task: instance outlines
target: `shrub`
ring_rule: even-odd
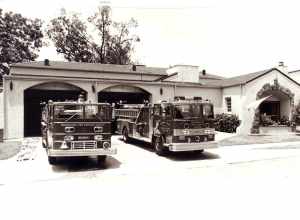
[[[261,114],[260,117],[260,124],[263,126],[267,126],[274,125],[276,122],[271,119],[269,115],[268,117],[266,114]]]
[[[237,127],[240,125],[240,121],[236,115],[228,114],[224,114],[224,113],[222,114],[217,114],[215,117],[215,129],[218,131],[232,133],[236,132]]]
[[[287,116],[282,116],[280,119],[280,125],[290,126],[291,125],[291,121],[289,120]]]

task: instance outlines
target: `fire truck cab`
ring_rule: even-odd
[[[117,124],[118,133],[122,133],[124,142],[128,141],[132,138],[152,143],[155,150],[158,155],[165,155],[170,151],[202,151],[205,149],[218,147],[215,138],[213,105],[210,102],[197,100],[178,100],[180,101],[168,102],[162,102],[152,105],[123,105],[121,109],[116,109],[115,113],[118,119]]]
[[[42,140],[43,146],[46,148],[49,164],[55,164],[57,157],[93,156],[97,156],[99,162],[103,162],[107,155],[112,155],[117,153],[116,149],[111,147],[111,115],[112,109],[110,105],[105,103],[94,103],[96,104],[89,103],[67,102],[54,102],[50,101],[43,107],[41,124]]]

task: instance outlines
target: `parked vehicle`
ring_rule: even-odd
[[[117,131],[123,135],[123,140],[126,142],[132,138],[152,143],[158,155],[166,155],[170,151],[202,151],[205,149],[218,147],[215,138],[213,104],[208,101],[192,100],[178,100],[180,101],[168,102],[163,102],[152,105],[147,104],[137,105],[123,105],[120,109],[115,109],[115,113],[118,119],[117,122]]]
[[[110,105],[105,103],[100,103],[94,104],[88,103],[66,102],[53,102],[49,101],[44,107],[42,113],[41,127],[42,131],[42,141],[43,145],[46,149],[48,156],[49,164],[55,164],[57,157],[97,156],[99,162],[103,162],[107,155],[112,155],[117,153],[116,149],[111,147],[111,121],[112,109]]]

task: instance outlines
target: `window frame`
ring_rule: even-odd
[[[232,113],[232,97],[225,97],[226,110],[227,112]]]

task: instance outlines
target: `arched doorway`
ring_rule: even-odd
[[[40,127],[41,111],[41,107],[40,103],[44,102],[48,102],[50,100],[54,101],[77,100],[80,93],[86,94],[86,92],[80,88],[76,86],[67,83],[55,82],[45,83],[34,86],[29,88],[24,91],[24,137],[37,136],[41,135]]]
[[[294,95],[289,89],[279,85],[278,81],[274,79],[274,84],[272,85],[269,83],[265,84],[258,92],[256,96],[256,100],[263,99],[261,98],[268,97],[267,99],[263,101],[255,111],[255,113],[251,131],[251,133],[259,133],[259,127],[263,125],[262,118],[267,118],[270,123],[275,122],[273,123],[280,124],[283,118],[290,120],[290,124],[292,124],[294,109]]]
[[[122,85],[119,85],[115,86],[109,87],[103,90],[98,93],[98,102],[117,103],[121,101],[124,103],[131,104],[141,104],[145,102],[143,101],[147,101],[150,102],[151,100],[151,94],[144,90],[140,88],[132,86]]]

